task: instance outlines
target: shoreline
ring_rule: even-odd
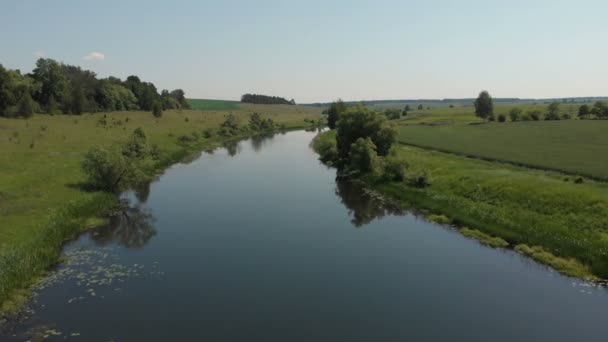
[[[17,245],[3,248],[0,252],[0,327],[3,323],[3,319],[17,314],[27,302],[31,296],[31,287],[44,277],[51,268],[61,262],[60,258],[64,245],[76,238],[83,233],[99,225],[104,220],[108,212],[118,204],[120,194],[116,194],[104,192],[91,192],[79,191],[79,198],[73,198],[66,204],[52,212],[40,233],[28,240]],[[163,174],[168,168],[206,149],[221,147],[224,143],[244,140],[262,134],[271,134],[314,128],[318,128],[310,125],[294,123],[281,128],[226,137],[219,136],[184,146],[166,156],[155,164],[153,181]],[[3,265],[12,265],[4,268]]]

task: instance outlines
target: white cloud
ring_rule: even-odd
[[[33,55],[36,57],[40,58],[45,56],[46,54],[42,51],[37,51],[33,52]]]
[[[82,58],[85,60],[103,60],[105,59],[105,55],[103,53],[97,52],[92,52]]]

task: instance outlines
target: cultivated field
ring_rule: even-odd
[[[203,99],[186,99],[191,108],[195,110],[203,110],[222,111],[227,110],[231,111],[238,110],[240,106],[240,102],[236,101],[219,100]]]
[[[533,167],[564,171],[568,173],[608,179],[608,125],[608,121],[590,120],[564,120],[560,121],[548,121],[493,123],[477,125],[451,125],[439,126],[417,125],[400,126],[398,138],[399,142],[451,152],[490,159],[510,162]]]

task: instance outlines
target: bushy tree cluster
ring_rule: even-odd
[[[264,119],[259,113],[254,113],[250,115],[249,122],[249,126],[251,130],[256,131],[266,131],[271,130],[275,128],[275,124],[273,120],[269,118]]]
[[[264,104],[279,104],[294,105],[296,104],[294,99],[288,100],[284,98],[275,96],[271,96],[255,94],[244,94],[241,98],[241,103]]]
[[[188,108],[188,104],[185,98],[183,90],[179,89],[170,92],[166,90],[159,94],[154,84],[147,82],[143,82],[136,76],[129,76],[124,82],[115,76],[99,80],[94,72],[79,67],[58,62],[49,58],[39,58],[32,72],[24,75],[18,70],[8,70],[0,65],[0,116],[29,116],[35,112],[54,114],[61,112],[65,114],[80,114],[87,112],[132,110],[140,109],[145,110],[152,110],[155,103],[159,101],[164,109]]]
[[[396,137],[396,131],[387,124],[385,116],[362,106],[349,107],[342,115],[337,126],[336,143],[338,155],[343,164],[352,164],[352,147],[357,146],[356,153],[368,152],[373,150],[375,155],[382,156],[387,155]],[[361,156],[357,156],[357,162],[361,160]]]
[[[81,165],[84,172],[88,179],[88,184],[92,187],[99,190],[110,192],[118,192],[123,191],[132,186],[149,181],[151,177],[148,170],[152,169],[148,166],[157,153],[153,153],[156,149],[150,147],[143,129],[137,128],[126,142],[108,147],[96,146],[92,147],[85,155]]]
[[[337,99],[339,100],[333,102],[327,110],[327,119],[328,127],[331,129],[335,129],[337,123],[340,118],[340,116],[347,108],[346,104],[340,99]]]
[[[387,109],[384,111],[384,115],[390,120],[395,120],[400,118],[402,114],[402,111],[398,109]]]
[[[492,98],[487,91],[482,91],[477,98],[474,103],[475,109],[475,114],[479,117],[483,119],[484,121],[488,119],[493,119],[494,107]]]

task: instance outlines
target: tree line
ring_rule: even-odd
[[[35,113],[58,114],[81,114],[85,112],[143,110],[150,111],[156,106],[164,110],[171,109],[189,108],[184,92],[181,88],[171,91],[163,90],[159,93],[154,83],[141,81],[139,77],[134,75],[127,77],[124,81],[116,77],[100,78],[92,71],[83,69],[77,66],[61,63],[49,58],[39,58],[32,73],[23,74],[18,70],[5,69],[0,63],[0,116],[9,117],[28,117]]]
[[[282,97],[262,95],[258,94],[244,94],[241,98],[241,103],[264,104],[279,104],[294,105],[296,104],[294,99],[288,100]]]

